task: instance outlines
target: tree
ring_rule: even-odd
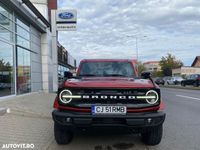
[[[140,61],[137,62],[138,70],[138,74],[140,75],[143,71],[147,70],[146,69],[142,62]]]
[[[161,71],[153,71],[152,73],[152,77],[162,77],[163,76],[163,72]]]
[[[176,59],[176,57],[169,53],[168,52],[167,56],[163,57],[165,56],[162,57],[160,62],[159,63],[161,67],[161,69],[163,73],[164,76],[171,76],[172,74],[172,69],[181,67],[182,65],[183,67],[183,62],[179,60]]]
[[[11,66],[9,62],[5,63],[7,62],[3,62],[5,61],[2,59],[0,61],[0,71],[10,71],[11,70]]]

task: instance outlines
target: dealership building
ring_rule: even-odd
[[[65,73],[63,72],[76,67],[76,61],[66,50],[63,46],[58,43],[58,48],[53,50],[52,45],[52,27],[49,20],[50,13],[49,13],[51,9],[57,9],[57,4],[56,0],[41,0],[34,2],[34,0],[30,2],[29,0],[0,0],[0,99],[9,96],[18,95],[33,92],[43,91],[47,92],[51,92],[56,90],[58,86],[58,79]]]

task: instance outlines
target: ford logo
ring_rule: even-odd
[[[63,12],[58,14],[59,18],[64,19],[71,19],[75,16],[71,13],[69,12]]]

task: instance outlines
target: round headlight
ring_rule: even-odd
[[[146,97],[146,99],[147,103],[152,104],[154,104],[158,101],[159,97],[157,92],[153,90],[149,90],[146,94],[147,99]]]
[[[71,102],[72,98],[71,99],[72,93],[70,90],[62,90],[59,95],[59,98],[62,103],[66,104],[70,102]]]

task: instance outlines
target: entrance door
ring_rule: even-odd
[[[27,50],[20,47],[17,47],[17,94],[27,93],[31,91],[31,72],[30,55],[30,51]]]

